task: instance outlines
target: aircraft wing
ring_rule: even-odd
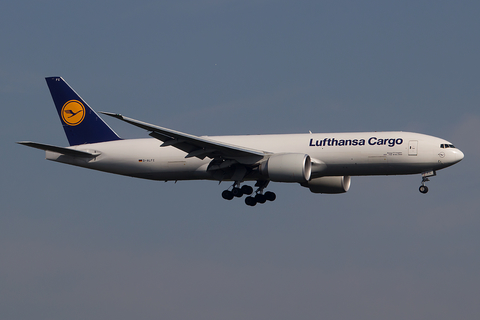
[[[114,117],[123,121],[151,132],[149,135],[163,142],[161,147],[172,146],[181,150],[188,154],[184,158],[196,157],[202,159],[206,157],[213,158],[217,158],[232,159],[245,164],[252,164],[270,155],[270,153],[253,149],[238,146],[229,144],[204,137],[200,137],[150,124],[117,114],[106,112],[100,112],[103,114]]]

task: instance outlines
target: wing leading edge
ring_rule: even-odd
[[[203,160],[206,156],[213,159],[219,158],[235,160],[239,163],[246,164],[254,164],[268,157],[271,153],[229,144],[213,140],[205,137],[201,137],[161,127],[126,117],[120,114],[105,112],[99,112],[118,119],[151,132],[149,135],[163,142],[161,147],[172,146],[181,150],[188,154],[184,158],[196,157]]]

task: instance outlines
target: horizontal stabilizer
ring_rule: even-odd
[[[83,151],[76,150],[68,148],[61,147],[44,144],[27,141],[21,141],[16,143],[46,151],[50,151],[70,156],[77,157],[81,157],[85,158],[86,157],[90,158],[95,157],[99,155],[99,153],[91,153]]]

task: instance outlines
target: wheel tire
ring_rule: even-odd
[[[419,187],[419,191],[423,194],[426,194],[428,192],[428,188],[427,186],[423,186],[423,185]]]
[[[255,197],[255,199],[257,202],[262,204],[266,202],[267,199],[266,199],[265,195],[261,194],[257,194]]]
[[[250,196],[249,196],[245,198],[245,203],[249,206],[255,206],[257,202],[255,198]]]
[[[241,189],[236,187],[234,188],[233,188],[231,192],[232,192],[233,196],[238,197],[242,197],[243,195],[243,193]]]
[[[253,192],[253,188],[251,186],[245,185],[241,187],[241,192],[242,190],[243,194],[247,195],[251,195]]]
[[[274,192],[266,191],[268,192],[264,192],[266,193],[264,194],[266,198],[266,200],[270,201],[274,201],[276,198],[276,194]]]
[[[234,197],[232,192],[228,190],[224,190],[222,193],[222,195],[223,199],[228,200],[232,200],[233,198]]]

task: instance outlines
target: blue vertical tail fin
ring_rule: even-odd
[[[83,144],[103,142],[117,140],[121,139],[98,115],[61,77],[47,77],[46,81],[67,137],[68,141],[71,146]]]

